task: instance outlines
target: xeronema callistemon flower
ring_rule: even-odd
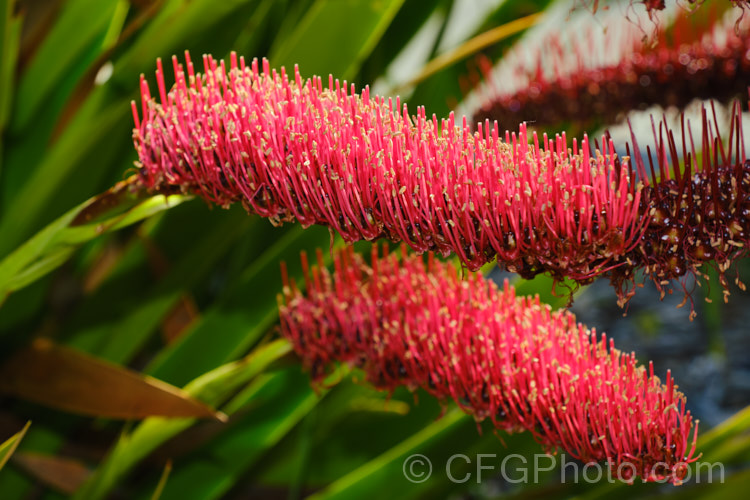
[[[337,362],[357,365],[377,388],[392,391],[395,387],[421,388],[442,401],[452,400],[478,420],[490,419],[496,428],[507,431],[529,430],[548,452],[560,449],[585,462],[608,460],[614,477],[631,481],[636,474],[646,480],[663,480],[679,483],[687,471],[687,464],[694,461],[697,428],[669,372],[664,385],[649,367],[638,366],[634,355],[616,351],[612,341],[577,323],[572,313],[540,304],[538,298],[517,297],[508,282],[502,290],[476,272],[463,280],[455,268],[429,257],[427,266],[421,257],[400,253],[378,255],[374,245],[371,266],[349,248],[334,255],[335,272],[332,276],[321,263],[310,272],[306,257],[302,255],[306,286],[304,294],[283,273],[284,295],[279,297],[281,332],[291,343],[316,382]]]
[[[587,138],[569,148],[564,135],[552,140],[527,137],[525,125],[502,142],[495,127],[472,133],[467,123],[457,126],[452,115],[439,126],[436,118],[428,119],[422,109],[413,117],[398,102],[370,95],[366,87],[360,95],[331,78],[325,90],[319,77],[304,82],[297,71],[290,82],[284,70],[271,72],[265,60],[260,74],[257,59],[248,67],[233,55],[229,74],[210,57],[204,58],[205,76],[197,76],[187,57],[187,78],[174,58],[177,85],[167,95],[160,63],[157,77],[162,104],[155,104],[142,78],[142,122],[133,104],[136,126],[134,137],[140,160],[139,171],[144,186],[178,185],[222,206],[241,201],[247,210],[277,222],[297,219],[302,225],[321,224],[334,228],[347,242],[385,237],[406,242],[419,253],[430,250],[446,255],[453,252],[473,271],[497,256],[502,265],[527,277],[546,270],[555,276],[586,280],[604,271],[640,239],[645,221],[637,219],[641,191],[630,179],[627,165],[617,161],[612,144],[604,140],[603,151],[592,154]]]
[[[726,264],[745,252],[750,198],[746,198],[745,176],[750,174],[750,163],[721,154],[722,167],[716,159],[674,179],[693,178],[693,182],[679,184],[688,197],[672,203],[671,179],[662,167],[662,177],[651,186],[642,160],[632,167],[627,158],[619,159],[610,140],[603,138],[600,150],[592,151],[588,139],[570,144],[564,134],[553,139],[528,136],[524,123],[517,134],[504,133],[505,139],[487,122],[472,133],[465,118],[459,127],[452,116],[438,125],[437,118],[428,119],[423,108],[413,117],[396,101],[370,96],[367,87],[359,94],[331,78],[325,90],[319,77],[304,81],[296,70],[291,82],[284,71],[271,71],[266,60],[260,73],[257,60],[248,66],[233,54],[229,74],[222,63],[204,56],[205,75],[197,74],[187,56],[187,75],[174,57],[176,84],[168,94],[160,62],[157,75],[161,105],[151,98],[147,83],[142,77],[142,121],[133,102],[139,182],[145,189],[163,189],[174,185],[223,206],[240,201],[247,210],[275,222],[297,220],[305,226],[321,223],[338,232],[346,242],[384,237],[404,241],[417,252],[455,253],[471,271],[496,258],[500,266],[528,278],[541,272],[587,284],[599,275],[609,275],[623,303],[633,292],[634,269],[645,268],[656,284],[696,271],[699,265],[720,256]],[[664,218],[651,218],[666,206],[668,221],[681,221],[683,207],[698,217],[694,232],[665,233]],[[723,178],[737,189],[720,193],[690,186],[713,186]],[[651,231],[672,245],[659,253],[646,235]],[[741,231],[724,231],[723,220],[739,223]],[[694,251],[706,242],[720,252]],[[667,162],[664,142],[658,149],[659,162]]]
[[[716,23],[706,36],[696,37],[687,21],[681,18],[668,38],[662,31],[657,47],[636,37],[625,37],[623,42],[628,48],[612,48],[613,52],[622,53],[622,58],[617,64],[601,65],[595,63],[590,40],[573,41],[565,46],[556,37],[544,44],[536,56],[538,64],[528,64],[528,54],[521,59],[528,70],[514,70],[524,75],[521,81],[528,82],[511,92],[500,89],[505,79],[494,77],[492,66],[483,62],[482,69],[488,84],[482,92],[486,96],[474,115],[473,122],[495,120],[503,126],[528,121],[541,128],[569,123],[583,130],[611,124],[632,110],[643,110],[655,105],[683,109],[694,100],[714,99],[725,104],[745,93],[750,78],[750,26],[746,22],[736,26],[729,20]],[[555,66],[555,74],[549,74],[552,59],[563,63]],[[611,37],[602,35],[604,43]]]

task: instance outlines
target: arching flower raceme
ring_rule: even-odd
[[[223,206],[240,201],[247,210],[276,222],[296,220],[305,225],[322,224],[338,232],[346,242],[384,238],[404,241],[417,252],[455,253],[471,271],[496,258],[499,266],[528,278],[545,271],[557,280],[568,278],[585,284],[602,275],[609,276],[623,305],[632,294],[636,271],[643,268],[660,289],[669,280],[696,273],[701,264],[715,259],[722,274],[732,261],[745,255],[750,239],[750,198],[745,187],[750,165],[745,159],[737,106],[728,155],[705,119],[702,165],[693,146],[686,166],[680,164],[673,143],[655,135],[660,176],[650,179],[642,159],[617,158],[612,142],[603,137],[601,150],[592,151],[588,140],[568,142],[564,134],[553,139],[529,137],[524,123],[517,134],[506,133],[504,142],[489,121],[472,133],[465,120],[457,127],[452,116],[447,120],[427,119],[423,108],[413,117],[395,101],[370,96],[367,87],[359,94],[331,79],[326,90],[319,78],[303,81],[296,71],[293,81],[265,65],[260,73],[256,60],[249,67],[233,55],[230,71],[209,57],[204,58],[205,75],[196,74],[188,57],[186,76],[175,58],[176,86],[167,94],[161,64],[157,73],[161,104],[155,103],[142,79],[142,120],[133,104],[140,184],[147,189],[181,188]]]
[[[529,56],[525,54],[521,60],[525,69],[513,69],[514,78],[526,83],[508,91],[500,87],[508,78],[493,76],[493,69],[486,61],[482,66],[488,84],[482,92],[486,97],[475,112],[473,122],[498,121],[502,126],[528,121],[541,128],[573,124],[579,131],[612,124],[632,110],[645,109],[655,105],[683,109],[694,100],[713,99],[725,104],[744,94],[750,81],[750,24],[742,23],[735,28],[733,21],[716,22],[705,36],[694,36],[687,20],[679,19],[669,38],[661,32],[657,46],[638,37],[635,27],[619,28],[627,33],[622,38],[623,47],[613,47],[608,50],[622,55],[618,61],[603,65],[597,63],[590,36],[565,44],[555,37],[540,46],[537,64],[528,64]],[[597,42],[607,44],[612,36],[599,34]],[[554,58],[555,73],[550,75],[549,69]]]
[[[436,118],[428,119],[422,109],[413,117],[398,102],[371,96],[367,87],[359,95],[331,78],[325,90],[319,77],[304,81],[296,71],[291,82],[284,71],[270,71],[266,60],[260,73],[256,60],[248,67],[233,55],[230,71],[209,57],[204,58],[205,75],[196,75],[188,57],[186,76],[175,58],[176,86],[167,94],[160,64],[157,73],[161,105],[151,99],[148,85],[142,80],[142,121],[133,104],[136,127],[133,138],[140,157],[139,171],[142,184],[152,189],[174,184],[223,206],[240,201],[248,210],[276,222],[296,220],[304,225],[323,224],[335,230],[348,242],[384,237],[407,242],[416,252],[435,251],[443,255],[453,252],[473,271],[496,257],[501,266],[529,277],[546,270],[557,279],[567,277],[584,282],[604,272],[640,240],[645,222],[638,215],[641,187],[632,182],[628,165],[617,160],[612,144],[604,139],[601,152],[592,152],[588,140],[567,142],[564,134],[554,140],[527,136],[525,124],[501,141],[497,128],[485,127],[473,134],[465,121],[458,127],[452,115],[439,126]]]
[[[303,255],[307,291],[303,294],[284,277],[284,296],[279,298],[282,334],[290,340],[314,379],[319,381],[336,361],[362,367],[369,381],[381,389],[392,390],[397,387],[421,388],[441,400],[452,400],[478,420],[490,419],[496,428],[508,431],[527,430],[550,452],[559,448],[584,461],[608,460],[614,476],[629,481],[637,475],[646,480],[664,480],[680,483],[694,457],[697,428],[668,371],[665,385],[649,370],[637,365],[634,354],[626,355],[615,349],[612,342],[577,323],[572,312],[554,311],[534,298],[517,297],[507,282],[503,291],[477,273],[463,280],[454,268],[430,257],[427,266],[420,257],[393,254],[378,256],[374,246],[371,266],[348,248],[335,255],[335,272],[332,276],[321,264],[310,271]]]

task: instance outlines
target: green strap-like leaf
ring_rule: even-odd
[[[82,244],[95,238],[104,233],[117,230],[145,219],[157,213],[177,205],[190,198],[182,195],[156,195],[134,204],[133,199],[125,193],[121,196],[117,189],[128,189],[128,186],[122,186],[102,195],[88,200],[53,222],[0,262],[0,306],[9,294],[37,280],[65,262],[72,252]],[[124,211],[120,210],[104,220],[80,225],[76,225],[77,220],[109,196],[114,196],[115,208],[129,207]]]
[[[9,438],[0,445],[0,471],[2,469],[16,449],[26,433],[31,423],[30,420],[21,430]]]
[[[321,400],[328,391],[314,392],[310,387],[307,376],[295,366],[281,372],[262,375],[227,405],[226,410],[231,413],[230,407],[236,411],[242,408],[249,408],[245,414],[237,414],[237,418],[233,420],[232,427],[217,437],[203,454],[176,472],[164,493],[164,500],[178,500],[191,496],[208,500],[222,498],[260,459],[296,426]],[[254,401],[262,402],[262,406],[253,406]]]
[[[0,0],[0,174],[2,173],[3,161],[3,147],[4,135],[12,107],[15,81],[15,68],[17,60],[22,26],[22,18],[13,16],[14,0]]]
[[[50,93],[59,83],[72,66],[81,64],[83,55],[87,53],[90,59],[97,54],[115,12],[118,0],[68,0],[64,5],[56,23],[34,56],[19,82],[16,98],[16,106],[10,127],[15,131],[27,130],[32,118],[42,105]],[[88,46],[98,44],[98,50],[90,51]],[[66,50],[59,50],[63,45]],[[90,60],[84,62],[90,64]]]
[[[124,475],[128,473],[136,464],[162,443],[193,425],[196,419],[188,418],[169,419],[154,417],[145,420],[131,433],[124,433],[109,455],[88,481],[76,494],[74,498],[89,500],[104,498]],[[263,345],[241,360],[223,365],[197,378],[185,386],[184,391],[207,404],[217,407],[226,401],[229,396],[260,373],[274,361],[285,355],[291,350],[291,346],[287,341],[282,339]]]
[[[280,43],[274,46],[270,59],[274,66],[283,65],[290,69],[294,64],[300,63],[300,69],[303,75],[326,75],[331,74],[340,79],[350,79],[354,77],[364,59],[369,55],[397,13],[404,0],[383,0],[376,2],[368,0],[317,0],[308,11],[293,33],[283,38]]]
[[[338,498],[344,499],[361,497],[375,490],[375,485],[384,481],[392,474],[392,468],[403,469],[405,460],[421,451],[427,446],[428,442],[446,430],[457,425],[465,418],[466,414],[455,408],[446,413],[443,417],[426,427],[403,442],[399,445],[392,448],[385,453],[358,468],[309,498],[313,500],[328,500]],[[426,472],[427,468],[421,472]]]

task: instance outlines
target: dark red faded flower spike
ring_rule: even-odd
[[[666,0],[630,0],[630,6],[643,5],[650,18],[653,16],[654,12],[666,9]],[[578,3],[595,13],[600,7],[609,2],[600,2],[600,0],[575,0],[574,5]],[[750,0],[730,0],[726,3],[730,3],[735,7],[740,9],[744,12],[745,9],[750,8]],[[706,0],[686,0],[686,4],[690,6],[686,9],[691,11],[696,8],[701,6]],[[680,1],[676,1],[677,4],[680,5]]]
[[[718,22],[704,38],[693,34],[689,43],[680,35],[694,29],[677,26],[673,37],[666,38],[663,33],[656,47],[634,36],[623,37],[626,48],[613,47],[610,51],[622,54],[621,61],[607,65],[597,64],[589,38],[563,46],[557,38],[552,38],[537,55],[539,64],[529,66],[527,54],[522,60],[527,70],[517,70],[528,83],[510,91],[501,89],[498,82],[505,84],[506,78],[493,78],[491,65],[482,64],[488,86],[483,92],[487,96],[474,115],[473,122],[496,121],[502,126],[528,121],[541,128],[572,124],[577,130],[585,130],[614,123],[628,112],[653,106],[684,108],[695,99],[705,100],[714,99],[725,104],[743,95],[750,80],[750,28],[746,22],[736,29],[734,23]],[[563,63],[553,75],[549,74],[550,51],[561,54],[554,59]],[[685,20],[678,20],[678,25],[687,24]]]
[[[550,452],[560,448],[585,462],[608,460],[614,476],[630,481],[636,474],[647,480],[664,480],[679,483],[687,471],[687,464],[694,461],[697,428],[669,372],[665,385],[653,374],[653,365],[638,367],[634,354],[625,355],[614,348],[613,342],[578,323],[569,311],[553,311],[536,298],[517,297],[507,281],[503,290],[477,273],[463,280],[452,266],[429,257],[429,263],[408,253],[378,255],[374,245],[371,266],[349,248],[336,254],[333,276],[320,264],[310,272],[303,254],[307,292],[303,293],[285,280],[283,299],[279,297],[281,329],[317,382],[337,361],[361,367],[375,387],[391,391],[397,387],[421,388],[441,400],[452,400],[478,420],[490,419],[496,428],[508,431],[527,430]]]
[[[437,117],[428,118],[422,108],[412,117],[399,102],[370,95],[367,87],[360,94],[330,77],[327,90],[319,77],[304,81],[296,71],[291,82],[284,71],[271,71],[266,60],[260,73],[257,60],[248,66],[233,54],[230,71],[209,56],[204,57],[205,75],[198,75],[187,57],[187,74],[174,58],[176,86],[167,94],[160,62],[157,76],[161,105],[152,100],[147,83],[142,79],[142,121],[134,105],[135,124],[134,141],[139,154],[141,183],[150,189],[176,184],[222,206],[241,201],[247,210],[276,222],[297,220],[305,226],[321,223],[337,231],[347,242],[384,237],[407,242],[417,252],[455,253],[472,271],[495,258],[504,267],[528,277],[546,271],[558,279],[568,277],[585,283],[617,264],[617,259],[633,248],[642,235],[645,222],[638,214],[641,187],[631,180],[630,168],[616,158],[611,140],[602,140],[602,150],[593,152],[587,138],[569,144],[564,134],[553,139],[527,136],[526,126],[500,140],[499,130],[486,124],[473,134],[465,118],[459,126],[452,116],[438,124]]]
[[[656,10],[664,10],[666,7],[665,0],[630,0],[634,3],[641,3],[645,4],[646,8],[649,13]],[[728,0],[733,6],[742,10],[744,15],[744,10],[750,7],[750,1],[746,0]],[[687,3],[693,6],[700,6],[707,0],[687,0]]]
[[[729,292],[725,274],[733,262],[747,256],[750,245],[750,163],[745,154],[740,104],[735,102],[731,115],[731,126],[727,143],[723,142],[718,131],[708,119],[707,110],[703,109],[703,131],[698,151],[689,124],[685,125],[684,118],[681,127],[682,143],[679,149],[673,134],[663,121],[658,130],[654,126],[654,140],[659,145],[654,155],[648,152],[652,181],[643,190],[641,213],[650,217],[648,226],[636,248],[627,256],[635,265],[613,269],[609,276],[622,299],[630,294],[625,288],[633,281],[633,269],[642,269],[663,293],[666,285],[689,274],[701,276],[700,267],[704,264],[713,265],[717,270],[726,298]],[[646,169],[636,141],[633,134],[634,160],[641,172]],[[658,180],[654,171],[654,156],[659,174]],[[736,278],[735,283],[744,290],[744,285]]]

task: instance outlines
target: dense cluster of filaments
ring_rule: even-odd
[[[595,153],[586,138],[569,146],[564,135],[553,140],[527,137],[525,124],[516,135],[505,132],[505,142],[488,126],[473,134],[465,121],[458,127],[452,115],[439,126],[437,118],[427,119],[423,108],[413,117],[396,102],[370,95],[366,87],[360,95],[331,79],[326,90],[318,77],[304,82],[296,71],[291,82],[283,70],[270,72],[266,60],[260,73],[256,60],[249,66],[233,57],[229,73],[213,59],[204,57],[205,75],[196,75],[188,57],[187,77],[175,59],[176,86],[167,94],[160,64],[157,76],[162,104],[152,101],[147,84],[142,80],[142,121],[134,108],[136,124],[134,138],[140,159],[140,181],[150,189],[174,184],[223,206],[240,201],[248,210],[277,222],[297,219],[302,225],[322,224],[336,230],[347,242],[384,237],[407,242],[417,252],[434,251],[444,255],[454,251],[472,271],[495,258],[508,269],[529,277],[547,270],[556,278],[569,277],[584,282],[603,272],[640,239],[644,223],[637,215],[640,198],[639,187],[631,181],[628,165],[619,163],[608,140]]]
[[[731,113],[731,127],[726,145],[707,117],[707,109],[703,109],[703,131],[700,151],[696,151],[690,126],[682,122],[682,141],[679,150],[672,131],[668,130],[664,120],[654,135],[656,143],[656,168],[651,148],[647,150],[647,167],[633,135],[635,163],[640,171],[650,170],[652,182],[643,189],[640,212],[649,216],[649,224],[639,244],[627,258],[639,264],[635,266],[623,266],[612,271],[610,278],[615,285],[621,298],[628,295],[622,286],[632,282],[634,268],[642,269],[663,293],[666,285],[689,274],[701,276],[700,268],[704,264],[712,264],[717,271],[726,298],[729,293],[726,272],[734,261],[747,256],[750,239],[750,162],[746,157],[742,131],[741,108],[736,102]],[[735,282],[741,289],[746,288],[737,276]]]
[[[452,400],[479,421],[488,419],[499,429],[510,431],[528,430],[550,452],[558,448],[585,462],[608,460],[614,476],[629,481],[637,475],[646,480],[681,481],[694,458],[697,429],[681,395],[668,371],[665,385],[653,374],[653,364],[647,369],[637,364],[634,354],[626,355],[615,349],[612,341],[577,323],[569,311],[553,311],[536,298],[517,297],[507,281],[503,290],[477,273],[463,280],[455,268],[430,257],[427,266],[421,257],[394,254],[378,256],[375,245],[370,266],[349,248],[335,255],[335,273],[331,276],[321,263],[311,271],[303,255],[306,293],[300,292],[294,282],[289,283],[284,272],[284,296],[279,298],[282,334],[288,338],[317,382],[338,362],[359,366],[378,389],[392,390],[397,387],[421,388],[443,401]]]
[[[526,82],[516,89],[506,90],[500,87],[509,79],[504,76],[494,77],[492,67],[484,63],[483,70],[488,84],[482,92],[486,96],[474,115],[474,121],[495,120],[503,126],[527,120],[542,129],[568,124],[584,130],[612,124],[632,110],[644,110],[652,106],[684,108],[694,100],[714,99],[726,104],[744,93],[750,80],[750,26],[746,21],[735,27],[731,19],[717,23],[703,37],[694,35],[695,28],[681,17],[669,34],[661,32],[657,46],[633,36],[622,36],[624,47],[611,47],[607,51],[621,53],[621,58],[617,63],[597,64],[591,44],[592,36],[564,44],[555,36],[539,47],[536,64],[529,64],[528,53],[519,60],[525,67],[514,70],[514,78]],[[599,43],[609,43],[610,36],[601,34]]]
[[[319,78],[303,81],[297,71],[291,81],[284,72],[271,71],[264,60],[262,73],[256,60],[249,66],[232,56],[230,71],[209,57],[204,57],[205,75],[196,74],[188,57],[186,74],[174,58],[176,85],[167,93],[160,63],[157,75],[161,104],[151,98],[147,83],[142,79],[142,117],[133,104],[140,185],[148,189],[183,189],[223,206],[240,201],[248,211],[278,222],[296,220],[305,226],[320,223],[339,233],[346,242],[384,238],[405,242],[417,252],[455,253],[471,271],[496,258],[499,266],[528,278],[545,271],[557,280],[568,278],[584,284],[603,274],[610,277],[622,304],[632,295],[636,271],[642,268],[661,290],[666,281],[696,273],[703,263],[716,260],[721,276],[734,259],[744,255],[750,242],[748,180],[750,165],[745,159],[738,105],[734,110],[729,146],[725,147],[704,119],[701,164],[694,148],[680,161],[671,132],[661,128],[668,140],[655,134],[659,176],[650,175],[638,151],[632,164],[628,157],[618,158],[610,140],[603,138],[601,149],[593,149],[587,138],[570,146],[564,134],[553,139],[528,136],[524,123],[517,134],[505,133],[502,141],[497,128],[487,122],[472,133],[466,122],[456,126],[453,116],[439,124],[436,118],[428,119],[422,108],[412,117],[400,103],[370,95],[367,87],[359,94],[331,78],[326,90]]]

